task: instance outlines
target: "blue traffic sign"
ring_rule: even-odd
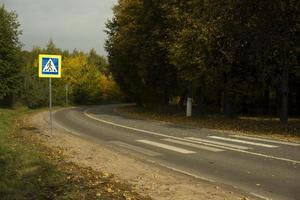
[[[39,57],[39,77],[46,78],[61,78],[61,56],[59,55],[50,55],[40,54]]]

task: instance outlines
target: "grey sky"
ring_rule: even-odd
[[[24,45],[24,49],[31,50],[33,46],[45,47],[46,43],[52,38],[57,47],[70,50],[71,51],[75,48],[87,52],[92,48],[96,49],[98,53],[105,55],[104,44],[106,36],[104,32],[105,22],[113,16],[112,8],[117,2],[117,0],[0,0],[0,4],[4,3],[6,8],[9,10],[14,10],[18,13],[21,26],[23,33],[21,37],[21,41]]]

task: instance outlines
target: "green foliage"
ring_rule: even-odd
[[[48,84],[49,84],[48,79],[38,77],[38,57],[39,53],[62,54],[62,64],[63,70],[61,79],[52,79],[53,105],[64,105],[66,102],[66,87],[68,87],[68,104],[98,104],[104,102],[118,101],[121,100],[122,96],[118,87],[112,78],[108,70],[108,64],[104,57],[98,55],[94,49],[93,49],[87,54],[74,50],[74,52],[70,54],[69,52],[61,50],[55,46],[54,42],[50,39],[45,50],[37,47],[35,47],[31,52],[23,51],[22,54],[22,63],[25,63],[22,68],[23,72],[24,85],[23,86],[22,98],[24,103],[31,108],[35,108],[48,105],[48,97],[49,93]]]
[[[114,8],[115,18],[107,23],[107,31],[109,38],[106,44],[106,48],[109,53],[109,60],[112,73],[122,89],[126,93],[134,97],[137,102],[149,104],[163,104],[168,103],[169,99],[176,91],[177,80],[175,67],[169,62],[168,55],[168,41],[169,37],[167,29],[168,22],[164,15],[166,11],[162,3],[153,1],[145,4],[141,1],[136,0],[132,1],[127,1],[119,1],[119,5]]]
[[[109,75],[109,69],[108,64],[105,57],[101,56],[97,54],[95,49],[91,49],[87,56],[88,56],[88,61],[89,65],[95,66],[100,72],[106,75]]]
[[[47,105],[48,92],[47,85],[47,80],[38,78],[38,60],[37,62],[39,52],[43,51],[39,48],[34,48],[31,52],[23,51],[22,54],[22,59],[23,67],[22,65],[23,83],[24,83],[22,89],[21,97],[25,105],[26,105],[30,108],[36,108],[38,107]]]
[[[23,101],[27,106],[31,108],[35,108],[48,105],[48,97],[49,93],[48,84],[48,79],[40,78],[38,76],[38,55],[41,53],[62,54],[62,51],[56,47],[51,38],[50,39],[46,49],[42,49],[38,47],[34,47],[31,52],[25,51],[22,52],[22,59],[23,67],[22,65],[23,82],[24,82],[21,96]],[[53,80],[53,101],[54,105],[63,105],[64,101],[64,90],[63,92],[64,85],[62,85],[61,80]]]
[[[19,29],[19,23],[17,19],[17,15],[14,11],[8,12],[5,8],[3,4],[0,8],[0,104],[11,105],[14,97],[19,91],[19,87],[21,82],[20,75],[20,67],[19,58],[20,46],[19,37],[21,33]]]

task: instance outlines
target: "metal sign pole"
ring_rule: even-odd
[[[49,78],[49,105],[50,119],[50,131],[52,137],[52,87],[51,78]]]
[[[61,55],[41,54],[40,53],[38,58],[39,60],[39,77],[42,78],[49,78],[49,113],[50,133],[50,137],[54,136],[53,135],[53,125],[52,106],[52,86],[51,79],[54,78],[61,78]]]

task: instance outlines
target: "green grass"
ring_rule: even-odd
[[[131,191],[130,186],[115,180],[113,176],[94,171],[90,168],[80,166],[66,161],[63,155],[63,150],[59,149],[51,149],[43,144],[33,132],[36,128],[26,126],[23,121],[27,114],[35,111],[22,108],[16,109],[0,109],[0,200],[27,200],[32,199],[36,200],[53,199],[57,200],[74,199],[86,199],[90,200],[97,199],[114,199],[119,200],[134,199],[147,199]]]
[[[42,159],[40,154],[33,151],[26,145],[12,137],[11,133],[19,131],[15,123],[16,117],[28,111],[24,109],[11,110],[7,109],[0,109],[0,183],[0,193],[1,199],[8,199],[6,200],[14,199],[18,200],[27,199],[52,199],[60,194],[60,187],[63,182],[63,174],[59,171],[51,164]]]

